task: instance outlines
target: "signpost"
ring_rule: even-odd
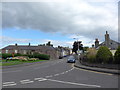
[[[78,49],[77,52],[78,56],[78,60],[79,60],[79,56],[80,56],[82,52],[83,51]]]

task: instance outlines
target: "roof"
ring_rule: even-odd
[[[3,50],[6,49],[4,50],[14,49],[27,50],[35,50],[44,49],[47,50],[45,49],[50,50],[55,50],[55,48],[50,46],[34,46],[22,45],[16,45],[18,46],[13,45],[10,45],[1,49]]]

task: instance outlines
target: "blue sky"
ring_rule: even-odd
[[[2,34],[4,35],[2,36],[8,36],[13,38],[17,38],[15,37],[23,39],[25,38],[30,39],[50,39],[59,40],[63,40],[68,39],[67,35],[64,36],[59,33],[49,33],[36,30],[34,30],[28,29],[30,30],[20,29],[21,30],[13,28],[7,28],[9,29],[4,29]]]
[[[13,2],[15,1],[10,2],[10,0],[7,2],[2,3],[2,34],[0,37],[1,40],[2,38],[2,46],[0,47],[5,47],[5,46],[17,43],[20,44],[28,44],[29,42],[33,45],[43,44],[49,41],[56,47],[59,45],[72,47],[73,42],[76,41],[72,38],[78,38],[78,40],[82,41],[84,47],[85,46],[90,46],[95,43],[94,42],[95,38],[98,38],[100,42],[104,42],[104,35],[107,30],[110,35],[110,38],[116,41],[118,41],[118,1],[120,0],[60,0],[62,1],[54,0],[50,0],[48,3],[47,0],[40,0],[40,2],[37,1],[37,2],[30,0],[32,2],[24,2],[17,0],[20,2]]]
[[[49,33],[41,31],[28,29],[27,30],[25,29],[9,28],[6,29],[4,29],[2,33],[2,36],[8,36],[12,38],[17,38],[14,40],[12,41],[14,42],[9,43],[13,45],[13,44],[17,43],[21,45],[25,45],[29,43],[28,42],[34,45],[43,44],[47,43],[47,41],[51,41],[51,42],[53,44],[55,43],[53,42],[52,41],[57,41],[62,42],[57,45],[61,45],[62,47],[61,43],[63,42],[69,41],[73,42],[73,38],[68,37],[71,35],[64,35],[58,32],[54,33]],[[26,42],[21,42],[17,40],[16,39],[21,39],[22,40],[23,39],[24,40],[25,38]],[[67,45],[71,47],[73,46]]]

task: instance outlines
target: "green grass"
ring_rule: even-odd
[[[8,60],[6,63],[6,60],[2,60],[2,62],[0,59],[0,66],[5,66],[16,65],[26,63],[31,63],[35,62],[46,61],[44,60],[40,60],[32,61],[28,61],[16,60]]]

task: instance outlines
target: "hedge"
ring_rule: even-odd
[[[120,64],[120,46],[119,46],[115,53],[114,58],[114,63],[116,64]]]
[[[49,60],[50,59],[50,55],[42,54],[35,54],[31,55],[23,54],[14,54],[15,58],[17,56],[28,56],[30,58],[37,58],[45,60]],[[10,54],[2,53],[1,55],[3,59],[6,59],[8,57],[13,57],[12,54]]]

